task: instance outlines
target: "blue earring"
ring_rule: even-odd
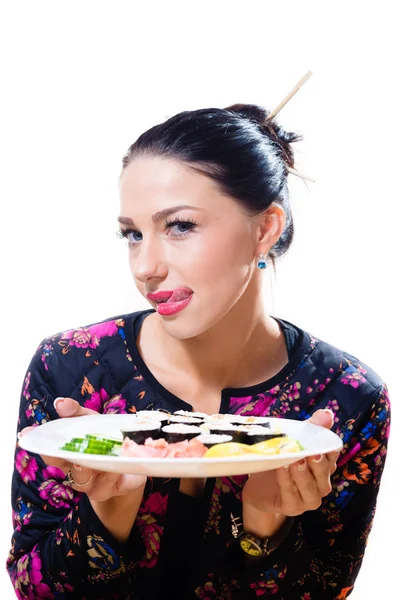
[[[257,263],[257,267],[260,269],[266,269],[267,267],[266,254],[260,253],[260,257]]]

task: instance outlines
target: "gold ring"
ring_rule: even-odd
[[[93,478],[93,473],[88,480],[88,481],[81,483],[76,482],[73,477],[72,474],[72,470],[69,470],[68,474],[67,472],[67,477],[70,484],[70,485],[74,485],[78,487],[83,487],[89,484]]]

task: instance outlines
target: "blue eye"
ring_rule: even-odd
[[[190,233],[197,225],[194,221],[190,220],[183,221],[176,218],[170,221],[166,220],[164,224],[166,230],[169,232],[176,228],[176,232],[170,234],[173,238],[178,239],[182,238],[187,237]],[[142,237],[138,237],[143,235],[139,231],[131,229],[120,229],[117,235],[122,238],[126,238],[128,242],[131,247],[137,245],[141,241]]]
[[[126,233],[126,237],[129,243],[133,243],[134,244],[141,240],[136,238],[135,236],[141,236],[141,233],[137,231],[127,231]]]

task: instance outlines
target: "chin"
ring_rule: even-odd
[[[214,310],[207,315],[203,309],[201,318],[199,318],[199,310],[189,311],[185,315],[186,309],[179,313],[170,317],[164,317],[158,314],[158,317],[164,330],[172,337],[179,340],[187,340],[201,336],[209,331],[219,323],[229,312],[229,307],[224,306],[219,309]],[[188,307],[187,309],[195,307]]]

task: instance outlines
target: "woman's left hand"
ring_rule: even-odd
[[[244,512],[248,506],[265,513],[277,514],[288,517],[298,516],[309,510],[314,510],[320,507],[323,498],[331,492],[331,475],[336,471],[336,463],[339,453],[333,452],[324,455],[314,456],[295,462],[288,467],[283,467],[276,470],[252,474],[243,488],[242,497]],[[333,424],[333,415],[331,411],[317,410],[308,422],[316,424],[330,429]]]

